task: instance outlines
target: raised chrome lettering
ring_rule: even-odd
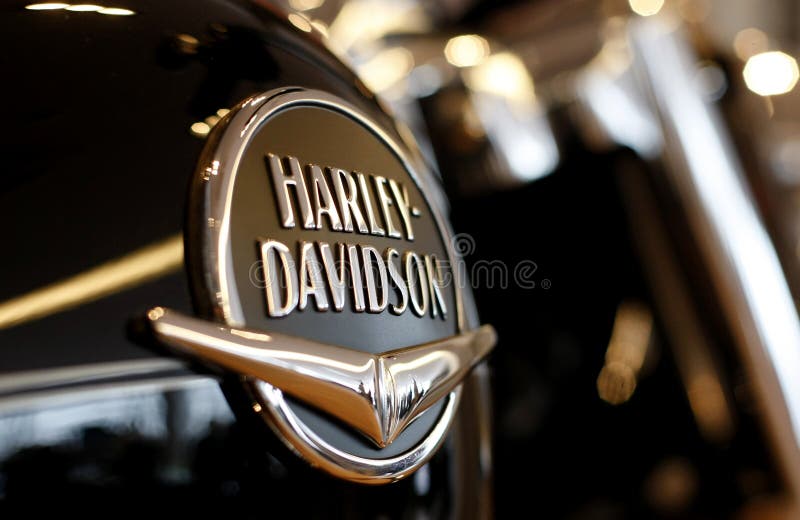
[[[379,251],[375,248],[371,246],[361,246],[362,253],[363,267],[367,290],[368,311],[372,313],[379,313],[386,309],[388,302],[388,280],[386,267]],[[376,271],[379,279],[380,280],[376,280]]]
[[[327,215],[332,230],[339,231],[343,229],[341,220],[332,195],[323,171],[319,166],[313,164],[308,166],[310,174],[312,190],[314,197],[315,209],[315,224],[317,229],[322,229],[322,214]]]
[[[429,301],[429,290],[427,282],[424,263],[416,253],[409,251],[404,254],[404,261],[405,275],[408,287],[412,311],[418,316],[422,317],[426,314]]]
[[[440,267],[438,259],[433,255],[425,255],[424,257],[431,299],[431,313],[432,317],[437,317],[440,313],[443,318],[446,317],[447,311],[446,304],[443,296],[441,292],[441,284],[442,284]]]
[[[337,244],[338,254],[335,260],[330,244],[323,242],[319,242],[319,248],[333,301],[333,307],[335,311],[341,311],[344,309],[346,288],[345,267],[345,245],[341,243]]]
[[[272,180],[273,188],[281,216],[282,227],[293,228],[295,223],[290,194],[290,188],[294,188],[303,222],[303,227],[307,229],[313,229],[315,224],[310,202],[301,166],[298,159],[290,156],[285,158],[288,167],[289,173],[283,168],[283,162],[278,156],[268,153],[265,158],[266,165]]]
[[[273,240],[261,240],[260,245],[260,250],[265,279],[265,289],[268,314],[273,317],[282,317],[287,315],[297,306],[299,297],[297,289],[297,277],[293,259],[289,250],[283,243]],[[280,262],[280,269],[277,267]]]
[[[349,260],[350,274],[353,292],[353,307],[356,312],[363,312],[365,309],[364,293],[362,280],[361,269],[357,246],[355,245],[346,245]]]
[[[399,303],[389,305],[390,312],[396,315],[402,314],[406,309],[408,305],[408,289],[406,283],[402,277],[399,266],[395,264],[394,260],[396,257],[399,261],[400,256],[399,252],[392,248],[387,248],[385,252],[385,259],[389,276],[399,295]]]
[[[365,176],[361,173],[353,172],[357,177],[361,195],[367,214],[367,218],[369,223],[370,233],[377,236],[385,236],[385,231],[377,224],[371,198]]]
[[[381,176],[374,176],[373,180],[377,190],[378,198],[386,226],[387,236],[394,238],[402,238],[401,234],[395,227],[391,217],[390,206],[393,206],[392,198],[386,192],[386,179]]]
[[[343,224],[343,231],[350,232],[354,231],[353,222],[354,220],[358,230],[361,234],[368,234],[369,230],[360,208],[357,202],[358,190],[356,183],[350,173],[339,168],[329,168],[335,192],[336,192],[341,212],[341,217]]]
[[[394,180],[390,178],[389,183],[392,193],[394,196],[396,206],[400,213],[406,234],[406,239],[409,241],[414,241],[414,235],[411,220],[411,215],[408,191],[406,188]]]
[[[325,285],[322,275],[322,266],[318,259],[316,251],[313,243],[304,241],[299,243],[300,255],[299,288],[299,298],[298,309],[303,310],[307,307],[309,295],[314,296],[317,310],[320,311],[326,311],[329,307]]]

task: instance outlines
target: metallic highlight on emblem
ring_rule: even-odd
[[[333,416],[362,433],[379,447],[386,447],[420,414],[456,388],[470,370],[487,356],[496,342],[495,330],[488,325],[462,334],[426,344],[375,355],[280,333],[268,333],[224,326],[191,317],[158,307],[148,312],[148,321],[154,336],[159,342],[180,354],[247,376],[256,378]]]

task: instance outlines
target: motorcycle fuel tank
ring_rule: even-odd
[[[93,6],[8,2],[2,7],[7,53],[2,62],[13,80],[4,82],[6,175],[1,201],[7,221],[0,316],[0,510],[21,514],[74,507],[85,516],[101,515],[110,497],[134,513],[149,507],[138,498],[157,496],[164,506],[199,515],[236,512],[247,518],[257,511],[306,516],[483,516],[489,509],[485,374],[480,363],[494,344],[494,330],[479,325],[452,243],[438,180],[377,100],[313,33],[289,24],[284,14],[264,2],[208,2]]]

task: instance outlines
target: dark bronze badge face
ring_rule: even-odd
[[[187,252],[199,307],[207,322],[158,308],[148,315],[157,339],[178,352],[242,375],[254,406],[286,444],[314,465],[340,477],[368,483],[390,482],[407,475],[426,461],[442,443],[458,403],[461,380],[495,343],[491,328],[463,331],[462,304],[448,232],[425,195],[420,165],[412,164],[409,154],[376,124],[346,102],[322,92],[287,88],[250,98],[231,111],[210,136],[192,188]]]

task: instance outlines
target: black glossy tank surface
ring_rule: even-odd
[[[215,379],[196,375],[180,363],[157,357],[125,337],[129,318],[157,304],[192,313],[192,304],[181,253],[189,180],[204,144],[204,135],[219,113],[253,94],[291,85],[322,90],[348,101],[397,138],[393,122],[351,72],[327,51],[317,36],[295,29],[269,4],[229,1],[125,1],[109,5],[134,11],[129,17],[60,10],[27,10],[24,2],[0,2],[0,35],[3,109],[1,214],[5,223],[0,267],[0,303],[0,323],[0,517],[28,516],[54,508],[86,517],[108,517],[113,499],[115,516],[139,516],[168,510],[201,517],[413,517],[482,516],[489,506],[486,484],[490,461],[480,433],[488,430],[480,385],[468,385],[450,439],[438,455],[416,475],[391,486],[367,487],[337,481],[310,469],[275,443],[269,450],[263,446],[264,427],[235,420]],[[35,292],[65,282],[69,293]],[[120,266],[141,274],[117,280]],[[86,287],[106,287],[98,294]]]

